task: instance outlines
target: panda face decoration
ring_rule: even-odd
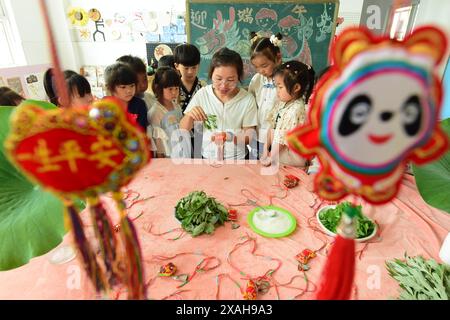
[[[345,166],[362,169],[371,170],[390,168],[399,163],[410,150],[421,144],[432,125],[431,110],[429,103],[426,98],[427,94],[425,80],[404,69],[394,69],[387,71],[367,73],[364,77],[352,83],[352,85],[340,92],[325,120],[328,124],[324,133],[329,142],[328,148]]]
[[[445,153],[450,145],[447,135],[439,128],[438,119],[443,98],[442,84],[437,73],[437,67],[446,56],[448,35],[435,27],[425,26],[416,29],[401,42],[388,37],[375,35],[365,28],[349,28],[340,33],[330,50],[331,67],[317,83],[309,107],[308,122],[287,133],[286,138],[290,148],[301,156],[319,158],[320,166],[314,182],[316,192],[323,199],[337,201],[351,194],[358,196],[373,204],[383,204],[394,198],[399,189],[405,165],[408,161],[420,165],[434,161]]]

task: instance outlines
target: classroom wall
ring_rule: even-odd
[[[358,26],[360,22],[361,12],[363,1],[361,0],[340,0],[340,6],[338,16],[344,18],[344,22],[337,28],[336,33],[337,35],[345,28],[354,26]]]
[[[88,10],[92,8],[98,9],[101,13],[105,21],[105,25],[102,29],[105,35],[106,41],[103,42],[102,37],[98,37],[99,41],[93,42],[92,37],[94,23],[91,20],[86,27],[91,33],[91,37],[84,40],[77,38],[80,28],[74,27],[66,18],[66,21],[72,41],[74,49],[78,58],[78,67],[85,65],[107,65],[115,62],[117,58],[123,55],[130,54],[146,59],[146,47],[147,37],[135,32],[137,31],[129,27],[133,16],[137,12],[143,12],[146,24],[156,21],[157,27],[155,34],[163,34],[163,27],[171,23],[175,23],[177,16],[181,14],[184,16],[185,6],[185,0],[163,0],[165,1],[134,0],[125,2],[121,0],[98,0],[94,2],[90,0],[65,0],[66,4],[63,12],[65,16],[71,7],[78,7]],[[118,28],[121,33],[120,39],[111,39],[110,31],[112,30],[110,23]],[[116,22],[116,13],[126,20],[122,25]],[[149,17],[151,12],[154,18]]]
[[[447,54],[447,58],[450,54],[450,21],[449,17],[450,7],[450,1],[434,0],[421,0],[419,6],[415,26],[415,28],[422,25],[432,24],[437,26],[443,29],[447,33],[447,37],[449,42],[449,46]],[[439,68],[439,75],[442,77],[444,73],[447,60],[448,59],[444,59]],[[450,110],[450,105],[446,107]]]
[[[44,29],[44,24],[38,0],[12,0],[10,5],[13,12],[24,51],[26,63],[30,65],[50,64],[51,60],[47,36]],[[51,4],[49,12],[50,19],[54,29],[59,31],[54,33],[62,66],[67,69],[74,69],[79,64],[74,47],[69,35],[63,8],[66,0],[56,1],[46,1]]]
[[[50,17],[54,26],[56,40],[60,53],[60,57],[63,67],[77,70],[84,65],[105,65],[113,62],[120,55],[131,53],[142,57],[146,56],[145,41],[86,42],[80,42],[74,41],[66,15],[67,8],[71,6],[80,6],[88,8],[95,7],[101,8],[107,6],[112,10],[123,11],[125,2],[121,0],[98,0],[94,2],[89,0],[61,0],[57,1],[47,0],[49,4]],[[47,64],[51,62],[50,58],[47,39],[43,26],[43,21],[38,0],[10,0],[25,53],[27,65]],[[421,0],[416,19],[416,26],[431,23],[439,25],[450,34],[450,20],[447,13],[450,12],[450,1],[434,0]],[[158,10],[158,19],[171,10],[185,11],[185,0],[164,0],[156,6],[154,1],[142,0],[127,1],[125,11],[140,10],[138,9]],[[339,16],[344,16],[347,20],[338,28],[337,33],[347,26],[358,24],[360,18],[363,0],[340,0]],[[444,67],[440,67],[442,73]]]

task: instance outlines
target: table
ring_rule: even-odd
[[[139,173],[126,189],[139,192],[140,198],[155,197],[135,204],[128,213],[132,218],[144,213],[134,221],[143,251],[146,281],[153,279],[147,290],[150,299],[216,299],[217,275],[228,274],[244,288],[246,280],[227,263],[227,255],[237,243],[242,242],[242,237],[248,235],[256,240],[256,254],[268,257],[252,256],[250,244],[240,247],[232,256],[232,261],[242,271],[253,276],[261,276],[277,263],[267,257],[280,260],[283,266],[272,275],[278,283],[285,283],[295,276],[300,274],[295,256],[305,248],[316,250],[324,245],[324,241],[331,243],[333,238],[313,230],[307,220],[315,215],[318,203],[315,196],[306,187],[310,178],[302,170],[289,167],[281,167],[277,175],[261,175],[261,165],[251,161],[214,165],[198,160],[190,164],[177,164],[168,159],[155,159]],[[379,241],[367,244],[362,243],[356,244],[357,254],[355,288],[351,299],[387,299],[396,297],[399,289],[396,281],[389,276],[385,267],[385,260],[403,257],[406,251],[409,256],[419,255],[439,261],[438,253],[442,242],[450,229],[450,215],[427,205],[419,195],[412,176],[404,175],[399,195],[388,204],[375,208],[363,202],[364,213],[378,223],[380,228]],[[174,215],[174,207],[180,199],[195,190],[202,190],[225,205],[243,203],[247,199],[241,195],[241,189],[248,189],[257,197],[261,204],[268,204],[270,195],[274,196],[272,204],[285,208],[294,214],[297,220],[297,230],[287,238],[275,239],[265,238],[254,233],[246,223],[246,215],[255,206],[247,205],[237,207],[239,228],[233,230],[230,222],[217,228],[213,235],[204,235],[194,238],[187,234],[177,240],[169,240],[178,234],[172,233],[159,236],[147,232],[151,223],[153,233],[162,233],[180,226]],[[13,270],[0,272],[0,299],[96,299],[92,287],[76,259],[63,264],[51,264],[50,258],[58,248],[72,244],[72,235],[68,233],[59,247],[44,255],[33,259],[28,264]],[[220,261],[220,266],[212,270],[198,274],[187,284],[181,288],[176,288],[181,282],[168,278],[156,277],[160,266],[171,261],[178,267],[179,273],[191,274],[203,257],[199,254],[217,257]],[[307,273],[310,291],[320,283],[321,272],[326,260],[326,247],[309,264],[311,268]],[[228,277],[222,277],[220,283],[219,299],[242,299],[241,294],[237,286]],[[301,179],[300,185],[288,191],[287,198],[281,199],[282,191],[278,185],[280,177],[292,173]],[[302,292],[298,289],[279,287],[279,298],[290,299]],[[156,261],[152,259],[155,255],[171,256],[183,252],[193,252],[167,261]],[[258,296],[261,300],[278,298],[276,291],[272,288],[265,295]],[[303,289],[306,283],[302,277],[296,277],[291,285]],[[313,299],[316,292],[306,292],[299,299]],[[125,293],[117,292],[117,299],[127,298]],[[109,201],[106,206],[113,211],[113,207]],[[114,212],[113,220],[117,223],[117,216]],[[182,289],[178,295],[172,295]]]

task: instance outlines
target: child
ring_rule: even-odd
[[[135,73],[136,73],[137,79],[136,91],[135,96],[139,98],[143,99],[147,107],[147,111],[149,111],[151,107],[156,101],[155,97],[150,92],[146,92],[149,86],[147,74],[147,69],[143,61],[138,57],[133,56],[129,55],[123,55],[115,61],[128,64]]]
[[[174,48],[174,64],[176,69],[180,72],[181,76],[180,97],[181,108],[184,112],[194,94],[203,87],[204,84],[200,82],[197,76],[199,70],[200,58],[200,53],[196,46],[191,44],[181,44]]]
[[[183,115],[180,107],[177,102],[179,95],[179,89],[181,82],[179,74],[175,69],[168,67],[160,67],[156,71],[152,86],[157,99],[156,103],[149,112],[148,119],[149,117],[153,130],[153,137],[155,141],[157,150],[156,154],[158,158],[167,157],[171,157],[171,138],[174,131],[179,129],[179,123]]]
[[[63,73],[64,79],[65,79],[70,101],[69,104],[70,107],[77,107],[90,105],[94,100],[91,90],[91,86],[85,77],[71,70],[65,70]],[[56,91],[56,87],[55,78],[53,74],[54,69],[50,68],[45,72],[44,77],[44,88],[47,95],[51,103],[57,106],[61,106],[61,99],[58,95]]]
[[[0,87],[0,106],[17,106],[25,99],[20,95],[19,94],[8,87]]]
[[[191,130],[195,121],[206,121],[209,115],[216,116],[217,128],[203,129],[202,156],[209,159],[221,159],[221,152],[224,159],[245,159],[248,153],[247,145],[250,141],[251,132],[255,130],[257,123],[257,109],[254,97],[245,90],[237,86],[243,76],[243,63],[240,55],[236,52],[227,48],[222,48],[214,54],[211,63],[209,73],[212,84],[200,89],[191,100],[184,113],[185,115],[181,121],[180,128],[187,130]]]
[[[138,81],[136,73],[131,68],[128,64],[119,62],[107,67],[105,71],[105,84],[110,94],[123,102],[127,107],[128,113],[135,115],[137,123],[146,133],[148,124],[147,115],[147,108],[145,102],[141,99],[135,96],[136,88]]]
[[[252,158],[259,159],[264,149],[264,145],[270,125],[266,117],[275,104],[276,98],[276,91],[273,79],[273,73],[275,68],[281,64],[282,60],[280,48],[282,36],[280,33],[269,38],[265,37],[259,37],[255,32],[251,32],[251,55],[250,59],[257,72],[253,77],[249,85],[249,91],[256,99],[258,110],[258,147],[255,143],[252,147]]]
[[[306,160],[299,156],[294,152],[289,149],[285,137],[287,132],[304,123],[306,119],[306,106],[314,86],[315,73],[312,67],[306,65],[298,61],[285,62],[274,71],[274,79],[277,91],[277,95],[279,100],[269,114],[268,119],[272,125],[273,130],[269,130],[267,141],[264,147],[264,152],[261,161],[263,165],[268,166],[275,161],[278,156],[280,164],[302,167],[306,165]]]
[[[158,68],[163,67],[165,66],[174,68],[175,70],[175,62],[174,55],[165,55],[160,58],[158,62]]]
[[[148,125],[146,131],[147,136],[150,141],[150,149],[152,152],[152,157],[156,151],[156,145],[153,139],[153,129],[150,123],[150,118],[148,118],[149,111],[156,104],[156,99],[153,93],[147,92],[149,85],[146,66],[142,60],[138,57],[130,55],[124,55],[117,59],[117,62],[121,62],[127,64],[135,73],[137,77],[137,81],[135,97],[142,99],[145,103],[147,110],[147,121]]]

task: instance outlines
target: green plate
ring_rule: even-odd
[[[285,237],[291,234],[296,228],[296,220],[294,216],[290,212],[285,209],[276,206],[270,205],[268,206],[258,207],[254,209],[248,214],[247,219],[248,222],[253,231],[265,237],[274,238],[278,238]],[[277,213],[283,215],[283,219],[287,219],[290,223],[289,227],[281,232],[277,233],[269,232],[268,230],[264,230],[259,227],[255,224],[255,215],[261,211],[262,211],[262,208],[268,210],[266,209],[271,209],[277,211]],[[267,217],[268,223],[272,217]],[[276,223],[270,223],[273,227]]]

